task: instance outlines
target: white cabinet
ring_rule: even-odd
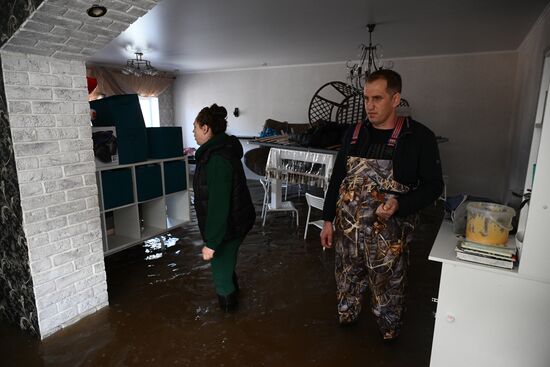
[[[97,176],[104,248],[104,253],[108,255],[164,233],[190,220],[190,206],[187,157],[182,157],[152,160],[132,164],[104,166],[98,167]]]
[[[550,73],[550,55],[545,62],[540,91],[530,155],[525,183],[525,192],[531,191],[531,201],[521,210],[517,236],[520,253],[519,273],[526,276],[550,282],[550,174],[550,103],[549,99]]]
[[[454,249],[457,240],[453,232],[451,223],[444,222],[436,239],[429,258],[442,263],[442,269],[431,357],[430,367],[486,367],[490,366],[507,367],[517,366],[544,367],[550,366],[550,349],[547,344],[550,339],[550,283],[537,280],[522,276],[517,269],[509,270],[460,261],[456,257]]]

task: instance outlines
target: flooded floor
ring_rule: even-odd
[[[0,322],[1,366],[286,366],[429,366],[435,306],[430,299],[437,296],[440,265],[426,260],[442,217],[440,205],[424,211],[423,219],[411,248],[407,309],[401,337],[390,344],[383,344],[366,301],[359,324],[346,328],[338,327],[336,311],[333,250],[322,251],[318,238],[319,230],[311,226],[307,241],[302,240],[307,210],[306,199],[293,197],[300,212],[300,225],[297,229],[288,214],[268,214],[266,226],[262,228],[260,220],[242,245],[237,268],[241,289],[239,311],[233,315],[219,312],[208,263],[203,262],[200,254],[202,244],[195,220],[167,236],[163,244],[157,239],[105,258],[109,296],[109,306],[40,342],[4,322]],[[261,186],[251,182],[251,189],[259,214],[263,193]]]

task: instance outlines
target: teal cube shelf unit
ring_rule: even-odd
[[[164,234],[190,220],[190,204],[188,188],[187,156],[180,156],[175,158],[151,160],[139,163],[114,165],[97,167],[96,175],[98,184],[104,249],[105,256],[111,254],[140,243],[148,239]]]
[[[145,165],[139,165],[135,167],[136,177],[136,184],[138,201],[141,202],[160,197],[163,195],[161,164],[147,164]]]
[[[103,197],[103,208],[106,210],[131,204],[134,202],[134,198],[132,174],[131,168],[120,168],[118,169],[107,170],[101,172],[101,180],[104,184]]]
[[[164,168],[164,182],[165,192],[168,194],[188,189],[187,188],[187,168],[186,161],[180,160],[173,160],[165,163]]]

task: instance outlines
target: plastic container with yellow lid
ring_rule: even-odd
[[[514,209],[504,205],[482,202],[470,202],[467,206],[466,240],[487,245],[503,245],[507,244],[509,232],[512,228],[511,221],[515,214]]]

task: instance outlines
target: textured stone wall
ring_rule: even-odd
[[[27,243],[22,226],[22,215],[19,190],[10,129],[1,63],[0,58],[0,211],[0,317],[17,325],[35,335],[39,333],[32,279],[30,271]],[[36,9],[42,0],[11,0],[2,2],[2,10],[0,14],[0,46],[7,42],[22,24]]]
[[[17,173],[20,187],[23,216],[23,228],[27,239],[40,333],[44,337],[64,326],[106,305],[108,301],[104,266],[94,158],[92,147],[84,63],[79,61],[66,61],[14,53],[2,53],[2,61]]]
[[[84,60],[95,53],[156,5],[159,0],[104,0],[99,3],[109,9],[105,17],[89,18],[84,11],[95,2],[80,0],[7,0],[2,3],[0,30],[0,53],[5,83],[6,99],[3,95],[4,88],[0,79],[0,110],[1,184],[6,188],[4,197],[0,198],[3,216],[12,207],[13,213],[9,220],[1,216],[3,225],[8,222],[10,233],[2,231],[0,279],[0,311],[22,327],[38,332],[42,338],[107,304],[107,297],[97,194],[86,89]],[[14,161],[10,134],[13,138]]]
[[[13,152],[13,147],[10,130],[2,74],[1,59],[0,62],[0,211],[0,315],[5,319],[38,336],[38,325],[32,279],[29,266],[29,260],[27,244],[22,225],[22,214],[19,189]]]
[[[4,0],[0,5],[2,10],[0,13],[0,46],[7,42],[18,29],[21,25],[36,9],[44,0]]]

